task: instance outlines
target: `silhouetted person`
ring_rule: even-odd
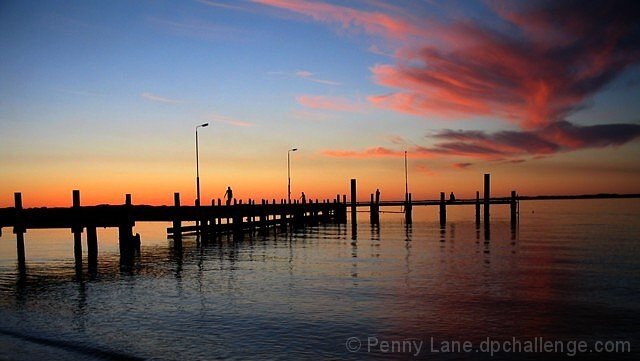
[[[226,204],[227,206],[231,204],[231,200],[233,199],[233,192],[230,186],[229,186],[226,191],[224,195],[224,196],[226,199]]]
[[[454,193],[452,192],[450,193],[449,202],[453,203],[454,202],[455,202],[456,199]]]
[[[380,202],[380,193],[379,189],[376,189],[375,196],[375,202],[378,203]]]
[[[302,203],[305,204],[306,202],[306,197],[304,192],[303,191],[300,198]]]

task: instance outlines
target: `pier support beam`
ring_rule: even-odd
[[[357,226],[357,194],[356,179],[352,179],[350,180],[351,202],[351,221],[353,227]]]
[[[80,190],[73,190],[72,195],[72,206],[74,210],[74,226],[72,227],[72,231],[74,238],[74,257],[76,266],[81,268],[82,264],[82,241],[81,237],[83,229],[83,227],[78,221],[80,210]]]
[[[413,194],[409,193],[405,195],[405,224],[408,225],[412,224],[412,195]]]
[[[97,233],[96,226],[92,225],[86,227],[87,229],[87,237],[88,259],[88,263],[90,268],[93,266],[97,265],[98,248],[97,237]]]
[[[479,191],[476,191],[475,213],[475,218],[476,226],[479,226],[480,224],[480,200]]]
[[[24,235],[25,229],[22,224],[21,215],[23,206],[22,205],[22,197],[20,192],[16,192],[14,195],[14,202],[16,213],[16,221],[15,225],[13,229],[13,233],[16,234],[18,264],[20,269],[24,269],[25,265],[25,252]]]
[[[446,225],[446,209],[445,192],[440,192],[439,214],[440,223],[440,227],[445,227]]]
[[[125,194],[125,208],[123,216],[118,227],[119,229],[119,243],[121,256],[125,255],[128,256],[133,255],[134,251],[140,250],[140,240],[139,235],[133,235],[133,228],[135,224],[131,210],[132,205],[131,194]]]
[[[370,223],[373,224],[379,224],[379,194],[377,199],[374,199],[374,195],[372,192],[371,196],[370,211]]]
[[[490,191],[490,174],[486,173],[488,174],[484,174],[484,223],[487,224],[490,222],[490,196],[491,198]]]
[[[175,191],[174,196],[174,210],[175,210],[173,222],[173,234],[174,242],[181,242],[182,238],[181,221],[178,215],[179,214],[180,202],[180,193]]]
[[[517,221],[517,204],[516,191],[511,191],[510,208],[510,223],[512,227],[516,225]]]

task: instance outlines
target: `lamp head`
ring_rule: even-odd
[[[299,149],[295,148],[292,148],[291,151],[296,151]]]

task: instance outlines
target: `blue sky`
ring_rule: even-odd
[[[172,188],[192,193],[193,133],[195,125],[207,121],[213,124],[201,133],[205,188],[222,189],[229,183],[240,184],[250,196],[282,194],[282,159],[291,146],[302,148],[296,156],[299,185],[316,190],[321,196],[342,192],[348,178],[357,175],[380,183],[396,194],[402,189],[398,174],[403,150],[409,150],[415,180],[464,187],[460,179],[488,171],[513,175],[515,181],[540,175],[540,181],[527,186],[529,192],[568,192],[572,187],[554,185],[554,171],[570,183],[595,175],[610,177],[610,185],[603,181],[582,183],[575,191],[639,191],[640,166],[637,162],[639,97],[638,44],[612,39],[593,44],[594,51],[576,48],[576,53],[595,54],[609,42],[624,58],[624,62],[610,62],[604,70],[588,61],[585,66],[608,80],[584,91],[576,88],[588,83],[572,83],[571,66],[554,68],[556,63],[575,61],[575,57],[552,58],[566,49],[563,40],[579,44],[587,32],[549,21],[543,4],[504,3],[506,10],[479,2],[267,1],[261,4],[248,1],[22,1],[0,3],[0,126],[3,203],[16,190],[62,192],[80,185],[110,190],[103,198],[97,190],[95,200],[104,200],[125,189],[137,190],[149,202],[160,201],[137,178],[162,183],[152,190],[168,193]],[[486,74],[493,60],[480,52],[482,47],[499,46],[505,59],[529,66],[551,64],[553,72],[541,71],[539,83],[552,94],[534,109],[522,105],[537,94],[526,95],[532,79],[496,80]],[[460,85],[472,87],[489,78],[501,92],[469,93],[450,104]],[[509,52],[519,47],[513,44],[547,46],[553,51],[531,53],[542,58],[527,60]],[[602,18],[627,6],[614,2],[603,5]],[[513,137],[535,140],[535,147],[514,144]],[[537,34],[549,31],[559,37],[553,41],[539,40]],[[587,9],[578,11],[576,20],[590,21]],[[88,169],[91,174],[69,175],[69,169]],[[630,34],[638,33],[637,25],[621,28]],[[425,198],[435,189],[418,187]],[[603,30],[620,24],[602,21]],[[510,91],[518,91],[519,99],[511,99]],[[319,184],[318,177],[327,175],[326,184]],[[446,72],[464,66],[459,74]],[[584,128],[610,124],[616,127]],[[465,133],[445,134],[448,129]],[[474,33],[489,34],[475,39]],[[437,58],[426,51],[437,51]]]

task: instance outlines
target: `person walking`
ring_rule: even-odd
[[[231,200],[233,199],[233,192],[230,186],[229,185],[225,193],[223,198],[226,198],[226,204],[227,206],[231,204]]]

